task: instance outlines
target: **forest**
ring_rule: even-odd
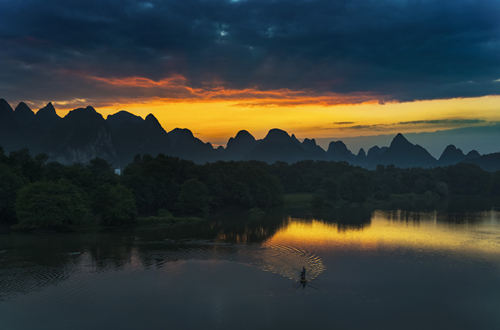
[[[95,159],[86,164],[63,165],[56,162],[50,162],[45,154],[33,156],[25,149],[7,154],[0,150],[0,224],[19,230],[47,229],[56,230],[73,230],[90,225],[102,227],[125,225],[133,225],[137,223],[192,222],[210,218],[234,210],[241,210],[255,214],[264,214],[278,210],[284,214],[299,212],[318,217],[335,217],[339,210],[371,210],[380,209],[468,211],[490,209],[500,206],[500,172],[487,172],[472,164],[459,164],[447,167],[402,169],[391,166],[379,166],[374,170],[368,170],[342,162],[320,161],[303,161],[292,164],[281,162],[271,164],[255,161],[222,161],[200,165],[192,162],[162,155],[155,156],[139,155],[118,175],[107,161]]]

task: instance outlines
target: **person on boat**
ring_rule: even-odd
[[[306,282],[306,271],[305,267],[303,267],[300,275],[300,281],[302,282]]]

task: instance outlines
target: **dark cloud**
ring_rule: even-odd
[[[466,153],[472,150],[476,150],[483,154],[498,152],[498,142],[500,139],[500,123],[490,123],[486,125],[435,130],[429,132],[407,133],[403,135],[412,143],[418,144],[424,147],[434,156],[438,159],[447,145],[452,144],[461,149]],[[331,141],[341,140],[347,145],[350,150],[356,151],[360,148],[367,150],[375,145],[382,146],[388,146],[391,142],[397,132],[384,132],[380,134],[373,135],[350,137],[341,137],[319,138],[315,140],[326,149]]]
[[[387,125],[379,124],[375,124],[371,125],[357,125],[349,126],[341,128],[342,129],[358,130],[373,129],[373,130],[380,129],[387,127]]]
[[[499,124],[495,122],[491,122],[481,119],[473,119],[454,118],[450,119],[440,119],[408,121],[399,122],[384,124],[356,125],[336,127],[334,127],[339,129],[354,130],[363,130],[367,129],[374,130],[399,129],[399,128],[406,129],[410,127],[424,127],[428,128],[437,127],[462,127],[466,126]]]
[[[84,76],[118,78],[138,76],[158,81],[175,74],[184,75],[190,87],[201,88],[222,83],[229,88],[239,88],[308,90],[312,93],[368,93],[381,101],[462,97],[499,94],[500,58],[500,2],[495,0],[451,0],[429,1],[383,0],[376,1],[346,0],[251,0],[241,1],[219,0],[149,0],[0,0],[0,94],[11,99],[82,98],[97,100],[112,97],[151,96],[151,92],[139,89],[132,92],[113,86],[104,86]],[[162,96],[163,90],[155,90],[156,96]]]
[[[486,121],[481,119],[440,119],[438,120],[425,120],[409,121],[399,122],[398,125],[417,125],[422,124],[451,125],[464,125],[475,124],[486,123]]]
[[[338,121],[340,122],[335,122],[332,124],[337,125],[348,125],[353,124],[356,122],[348,121]]]

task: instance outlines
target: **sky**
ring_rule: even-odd
[[[269,129],[279,127],[299,136],[322,139],[393,134],[397,132],[424,132],[447,129],[490,126],[500,121],[500,1],[494,0],[160,0],[0,0],[0,96],[15,104],[23,100],[36,110],[51,100],[61,115],[74,108],[91,104],[105,116],[123,109],[142,116],[153,113],[167,130],[179,127],[191,129],[196,136],[216,144],[223,144],[240,129],[247,129],[257,137],[263,137]]]

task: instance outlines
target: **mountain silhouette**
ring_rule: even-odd
[[[168,154],[174,156],[185,159],[192,160],[196,162],[204,162],[216,160],[215,154],[216,154],[215,150],[210,143],[206,143],[195,137],[189,129],[184,129],[176,128],[168,133],[169,144],[168,149]]]
[[[305,138],[303,142],[302,143],[302,147],[304,150],[306,159],[319,160],[324,159],[326,155],[324,150],[319,146],[317,144],[315,139],[313,139]]]
[[[44,131],[48,131],[53,128],[56,123],[61,119],[57,114],[55,109],[52,104],[53,103],[49,103],[44,107],[42,108],[37,111],[35,117],[40,129]]]
[[[388,148],[384,149],[380,149],[368,155],[367,160],[370,164],[391,165],[395,165],[401,167],[428,167],[437,165],[436,159],[422,147],[411,143],[399,132],[394,138]]]
[[[474,150],[472,150],[465,156],[465,160],[473,160],[481,157],[481,155],[478,151]]]
[[[33,123],[35,119],[35,113],[23,102],[22,102],[18,104],[18,105],[15,109],[14,114],[14,116],[19,125],[28,125]]]
[[[448,145],[437,160],[425,148],[412,143],[401,134],[395,136],[389,146],[374,146],[367,151],[360,149],[356,155],[341,141],[332,141],[326,151],[320,147],[315,140],[306,138],[301,142],[292,134],[277,128],[271,129],[263,139],[257,140],[247,130],[242,130],[228,140],[227,146],[214,148],[210,143],[206,143],[195,137],[188,128],[175,128],[168,132],[163,128],[154,115],[150,114],[144,119],[125,111],[120,111],[105,118],[90,106],[70,111],[66,116],[60,118],[51,102],[34,113],[26,103],[21,102],[14,110],[5,99],[0,99],[0,146],[7,151],[11,151],[26,147],[34,153],[46,153],[50,159],[64,163],[85,163],[96,157],[103,158],[117,167],[124,167],[138,154],[165,154],[201,163],[222,160],[256,160],[271,163],[279,161],[292,163],[303,160],[331,161],[344,162],[368,168],[374,168],[378,165],[393,165],[399,167],[424,167],[447,166],[462,162],[472,163],[488,170],[500,170],[500,152],[481,156],[475,149],[466,154],[454,145]]]
[[[14,149],[20,147],[20,143],[21,137],[17,136],[18,131],[18,127],[17,122],[14,115],[14,111],[5,99],[0,99],[0,142],[3,148],[8,149]]]
[[[327,150],[327,155],[329,160],[338,161],[340,161],[353,162],[355,158],[354,154],[352,153],[342,141],[331,141]]]
[[[461,149],[457,148],[453,145],[448,145],[445,149],[441,155],[439,159],[439,162],[444,165],[452,164],[460,162],[464,160],[466,156]]]
[[[55,125],[49,132],[43,142],[42,150],[50,150],[49,155],[56,160],[65,163],[81,163],[86,162],[90,159],[97,157],[105,159],[113,163],[117,163],[116,151],[113,145],[110,130],[102,115],[96,112],[94,108],[89,106],[85,108],[79,108],[71,111],[59,121]]]
[[[304,159],[305,150],[301,147],[301,143],[293,136],[291,136],[286,132],[280,129],[274,129],[270,130],[266,136],[253,148],[245,159],[260,160],[272,163],[277,161],[294,162]]]
[[[358,162],[363,163],[367,161],[367,155],[364,149],[362,148],[360,148],[359,152],[358,150],[358,154],[357,156]]]
[[[110,130],[112,142],[115,148],[119,164],[125,164],[131,161],[136,154],[148,154],[155,155],[161,153],[167,153],[169,142],[168,137],[165,131],[161,126],[153,115],[149,115],[144,119],[125,111],[120,112],[108,116],[106,120]]]
[[[467,161],[467,162],[475,160],[482,156],[475,150],[470,151],[466,156],[461,149],[457,148],[453,145],[448,145],[440,156],[439,161],[440,165],[448,165],[455,164],[461,162]]]
[[[467,159],[463,162],[474,164],[480,167],[485,170],[490,171],[500,171],[500,153],[490,153],[492,154],[487,154],[482,156],[470,159]]]
[[[256,147],[257,141],[248,131],[244,130],[240,130],[235,137],[232,137],[228,140],[226,149],[226,158],[233,160],[242,160],[246,158],[248,153]]]

